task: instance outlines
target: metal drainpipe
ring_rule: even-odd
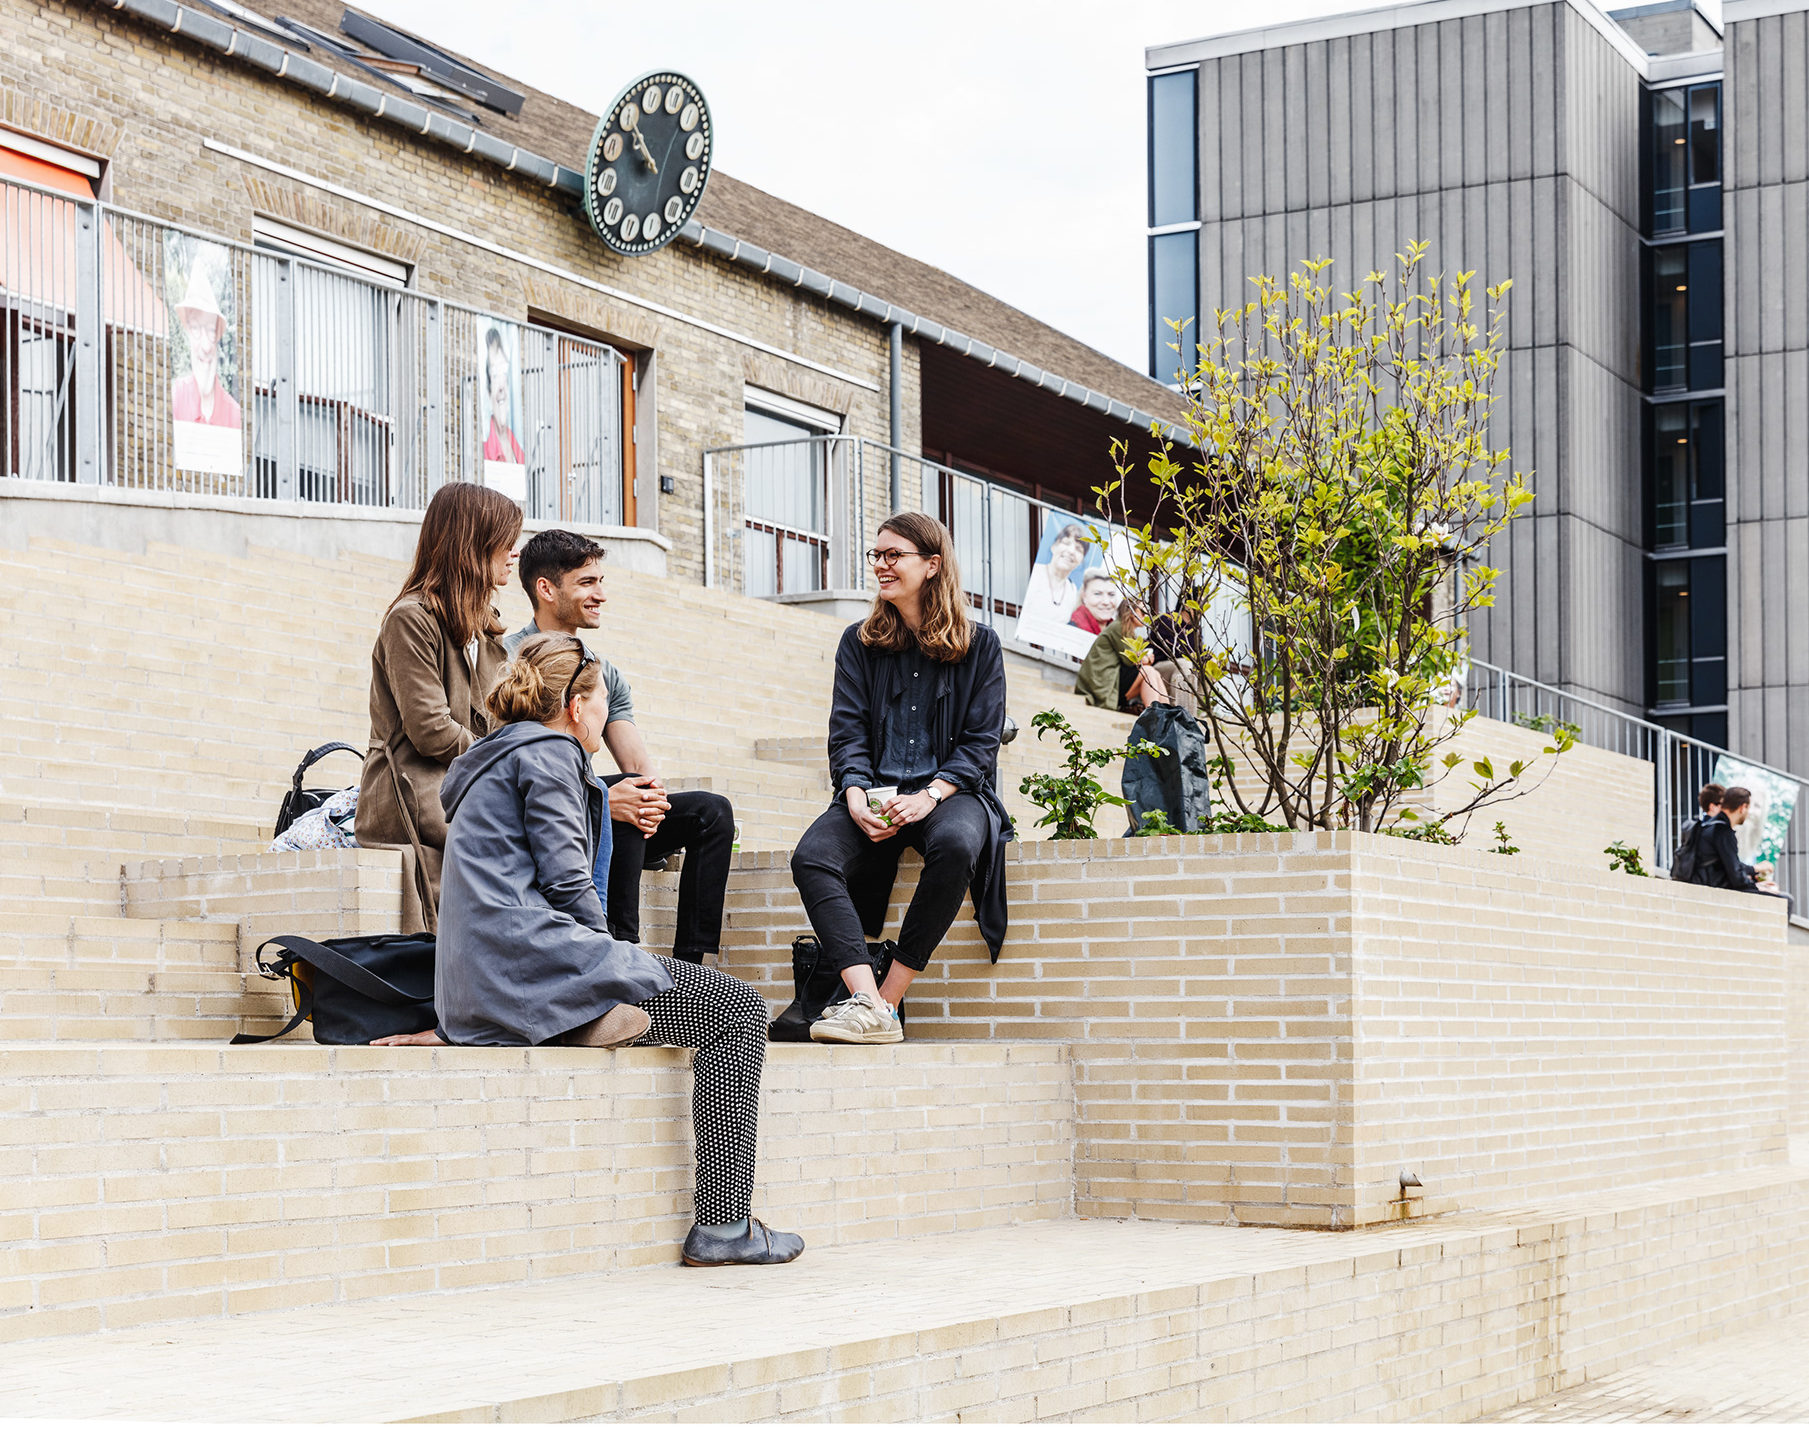
[[[903,361],[903,322],[895,321],[889,326],[889,363],[890,445],[893,450],[890,455],[890,473],[889,496],[891,513],[899,511],[902,506],[902,478],[899,453],[902,449],[903,431],[902,367]]]

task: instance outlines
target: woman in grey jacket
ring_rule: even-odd
[[[793,1260],[804,1248],[800,1236],[772,1231],[750,1216],[760,1082],[766,1046],[767,1005],[752,987],[715,969],[658,956],[609,936],[597,884],[607,877],[608,855],[599,851],[608,816],[606,795],[590,770],[590,756],[600,748],[608,708],[598,661],[576,636],[542,635],[525,641],[486,702],[495,730],[453,761],[440,790],[449,829],[443,866],[436,971],[437,1032],[381,1041],[515,1046],[548,1044],[673,1046],[695,1049],[693,1109],[697,1165],[695,1224],[684,1242],[683,1259],[689,1265],[772,1264]]]

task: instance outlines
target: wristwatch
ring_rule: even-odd
[[[923,792],[931,797],[935,804],[940,805],[945,797],[932,786],[926,786]]]

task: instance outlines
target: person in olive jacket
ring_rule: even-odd
[[[1006,690],[1002,651],[996,632],[970,619],[948,529],[922,513],[902,513],[885,521],[868,556],[880,588],[868,617],[846,629],[838,648],[828,742],[834,801],[803,835],[791,861],[792,873],[819,943],[852,994],[811,1027],[814,1041],[893,1044],[904,1037],[896,1006],[946,934],[969,891],[983,938],[996,961],[1007,928],[1003,849],[1014,830],[995,786]],[[900,855],[906,846],[923,853],[923,869],[903,922],[897,954],[881,988],[868,958],[865,937],[882,927]]]
[[[490,729],[483,702],[507,661],[500,640],[504,628],[493,604],[496,592],[506,585],[522,523],[521,509],[501,492],[466,482],[449,482],[436,493],[424,514],[412,567],[402,589],[383,617],[373,652],[370,697],[371,731],[354,820],[360,847],[400,849],[404,857],[402,933],[432,932],[436,929],[442,854],[447,836],[439,790],[447,766]]]

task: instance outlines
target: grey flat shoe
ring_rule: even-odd
[[[801,1255],[805,1245],[801,1236],[790,1233],[774,1232],[758,1219],[751,1218],[748,1235],[737,1238],[715,1237],[694,1225],[687,1236],[681,1253],[684,1264],[697,1267],[736,1265],[772,1265],[788,1263]]]

